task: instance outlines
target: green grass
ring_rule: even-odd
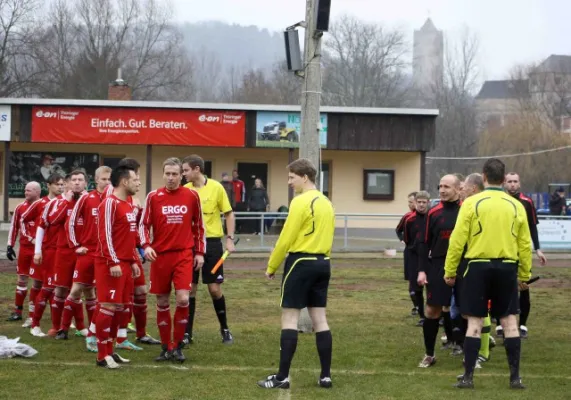
[[[416,368],[424,353],[421,329],[413,326],[416,319],[409,315],[411,305],[398,261],[341,260],[334,263],[328,315],[334,339],[333,370],[334,387],[330,392],[316,386],[319,369],[313,334],[301,334],[291,373],[292,387],[290,391],[266,391],[255,387],[255,381],[277,370],[279,352],[280,312],[278,305],[279,281],[264,281],[262,261],[251,260],[251,268],[232,269],[232,259],[227,264],[227,281],[223,286],[227,300],[229,321],[236,343],[228,348],[221,344],[217,322],[209,296],[201,285],[197,308],[195,343],[186,353],[189,359],[181,368],[174,364],[156,365],[152,360],[158,353],[158,346],[147,347],[141,352],[123,354],[133,362],[118,372],[95,368],[95,355],[85,352],[83,340],[73,337],[67,342],[58,342],[49,338],[36,339],[18,324],[0,321],[0,334],[20,339],[40,352],[32,359],[0,360],[0,399],[148,399],[182,400],[187,399],[418,399],[445,399],[462,395],[474,399],[570,399],[571,370],[568,359],[571,354],[569,307],[571,280],[571,268],[545,268],[541,270],[542,284],[532,288],[532,312],[529,324],[531,338],[523,343],[522,374],[529,390],[517,392],[509,391],[506,358],[502,345],[492,349],[492,360],[476,373],[476,391],[459,394],[451,386],[461,369],[461,360],[437,349],[438,364],[427,370]],[[9,314],[14,286],[14,273],[0,273],[1,315]],[[149,331],[157,338],[154,307],[149,308]],[[48,325],[49,315],[45,315],[44,331]]]

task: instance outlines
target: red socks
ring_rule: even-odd
[[[95,298],[91,299],[86,299],[85,302],[85,308],[88,318],[88,324],[90,324],[93,320],[94,314],[97,307],[97,300],[98,299]]]
[[[32,323],[32,327],[40,326],[40,322],[46,307],[50,298],[53,294],[53,290],[51,289],[42,288],[41,292],[37,295],[35,303],[33,319]]]
[[[96,331],[98,354],[97,358],[100,362],[108,355],[112,355],[112,345],[113,347],[112,339],[110,339],[111,326],[115,315],[115,311],[101,307],[97,315],[96,326]],[[111,353],[108,353],[108,342],[111,342]]]
[[[29,303],[29,315],[28,317],[33,319],[34,315],[35,308],[35,304],[37,297],[41,291],[41,288],[37,288],[33,286],[30,290]]]
[[[51,306],[51,311],[52,329],[59,330],[61,325],[63,309],[64,309],[65,299],[58,297],[54,295]]]
[[[131,315],[131,311],[132,305],[130,304],[125,306],[127,307],[120,313],[119,318],[119,326],[117,334],[117,342],[118,344],[122,343],[127,340],[127,327],[129,323]]]
[[[134,299],[133,309],[133,313],[135,321],[136,331],[136,337],[139,338],[146,336],[147,314],[147,298],[146,293],[142,295],[136,295]]]
[[[21,314],[22,312],[23,306],[27,293],[28,290],[26,285],[22,282],[18,282],[15,293],[15,312]]]
[[[175,346],[179,344],[184,338],[185,333],[189,315],[189,306],[187,305],[183,307],[177,305],[174,317],[175,326],[174,324],[174,333],[173,337]]]
[[[161,307],[157,306],[157,323],[161,339],[161,344],[169,346],[169,350],[172,347],[171,343],[172,321],[169,306]]]
[[[84,320],[83,307],[81,299],[73,299],[69,297],[65,300],[62,316],[61,330],[68,331],[70,327],[72,318],[75,318],[76,328],[79,331],[85,329],[85,324]]]

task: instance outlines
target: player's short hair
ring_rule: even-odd
[[[171,158],[167,158],[163,163],[163,172],[166,166],[177,166],[179,167],[179,171],[182,172],[182,163],[180,159],[176,157],[169,157]]]
[[[414,191],[414,192],[409,193],[407,197],[407,198],[410,197],[415,197],[415,199],[418,192]]]
[[[465,176],[463,174],[459,173],[455,173],[451,175],[455,176],[460,182],[460,183],[465,181]]]
[[[125,179],[129,179],[130,177],[130,172],[132,171],[136,173],[136,171],[132,166],[124,165],[118,165],[117,167],[113,169],[111,175],[110,179],[111,183],[114,188],[117,188],[122,180]]]
[[[480,173],[473,173],[469,175],[468,175],[466,179],[466,182],[477,187],[480,192],[484,190],[485,190],[484,184],[483,177]]]
[[[488,182],[493,185],[500,185],[504,182],[505,178],[505,164],[500,160],[496,158],[489,158],[485,163],[483,167],[483,174],[486,178]]]
[[[67,173],[69,174],[66,174],[64,179],[66,183],[67,182],[71,179],[72,174],[71,173]]]
[[[95,172],[95,176],[96,178],[100,176],[101,174],[110,173],[112,172],[112,168],[111,168],[107,166],[99,166],[101,167],[97,168]]]
[[[519,179],[519,174],[516,172],[507,172],[506,174],[506,178],[508,175],[517,175]]]
[[[290,163],[287,167],[289,172],[302,177],[307,176],[310,181],[314,183],[316,179],[317,173],[317,169],[309,159],[304,158],[300,158]]]
[[[198,167],[200,172],[204,174],[205,168],[205,163],[202,157],[199,156],[195,154],[193,154],[188,156],[183,159],[182,164],[188,164],[191,169]]]
[[[117,166],[124,166],[128,167],[136,173],[139,171],[141,165],[138,161],[132,158],[124,158],[119,161],[119,162]]]
[[[86,175],[83,171],[79,170],[74,170],[69,174],[70,178],[70,179],[74,176],[81,175],[83,176],[85,180],[87,180],[87,176]]]
[[[421,190],[423,191],[416,192],[415,196],[415,200],[421,199],[430,200],[430,195],[427,191]]]
[[[63,178],[60,174],[54,173],[55,174],[51,174],[46,181],[47,185],[56,184],[61,180],[64,180],[64,176]]]

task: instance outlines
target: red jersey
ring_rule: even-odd
[[[40,224],[41,217],[46,205],[52,200],[47,196],[46,196],[31,204],[31,205],[22,216],[21,225],[21,235],[26,237],[30,242],[35,239],[36,233],[37,228]],[[28,225],[33,222],[33,227]]]
[[[234,201],[237,203],[243,203],[246,201],[245,198],[246,195],[245,184],[242,180],[236,179],[232,181],[232,183],[234,191]]]
[[[49,225],[57,229],[57,247],[60,248],[70,248],[69,247],[65,225],[70,216],[77,201],[74,197],[70,202],[66,198],[59,200],[48,216],[48,221]],[[83,225],[83,220],[79,217],[76,225]]]
[[[200,199],[198,193],[187,188],[180,187],[172,192],[163,187],[148,194],[139,227],[139,236],[141,247],[145,248],[151,246],[157,253],[189,249],[193,249],[195,254],[204,255],[206,244]],[[153,239],[151,244],[150,235],[151,227],[153,232]]]
[[[15,246],[18,235],[22,228],[21,226],[22,222],[22,217],[31,206],[33,204],[26,201],[24,201],[17,206],[14,212],[9,231],[8,240],[7,245],[12,247]],[[20,247],[32,247],[33,245],[26,235],[20,235]],[[35,221],[27,222],[28,225],[27,230],[35,230]]]
[[[126,201],[121,200],[114,195],[110,195],[98,206],[98,213],[101,217],[98,222],[98,252],[100,256],[106,259],[109,265],[118,265],[121,261],[134,262],[139,260],[139,256],[136,251],[137,235],[137,227],[136,216],[131,205]]]
[[[86,247],[89,252],[96,251],[98,242],[97,230],[98,216],[98,208],[102,201],[103,193],[99,193],[96,189],[83,195],[76,203],[68,220],[65,225],[70,248]],[[78,232],[77,226],[82,219],[82,227],[81,232]]]
[[[39,226],[45,230],[44,237],[42,244],[42,248],[45,249],[49,248],[51,249],[56,248],[58,236],[57,233],[59,226],[54,227],[50,226],[48,219],[49,213],[53,212],[58,203],[62,199],[61,195],[56,198],[51,200],[44,208],[42,215],[40,217]]]

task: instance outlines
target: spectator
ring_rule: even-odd
[[[552,215],[566,215],[566,206],[565,191],[561,186],[558,190],[553,193],[549,203],[550,213]]]
[[[235,168],[232,173],[233,178],[232,182],[234,187],[234,196],[235,206],[234,210],[238,212],[243,212],[247,211],[245,183],[239,179],[239,175],[237,170]],[[235,233],[240,233],[243,229],[243,225],[244,217],[240,218],[240,215],[236,219],[236,229]]]
[[[221,183],[224,188],[225,189],[231,205],[234,210],[236,205],[236,200],[234,194],[234,185],[230,178],[229,174],[225,172],[223,172],[221,178]]]
[[[248,208],[250,212],[262,212],[269,211],[269,200],[266,188],[265,188],[261,179],[257,178],[254,186],[251,190],[248,199]],[[253,230],[254,234],[260,234],[260,222],[258,219],[254,219]]]

